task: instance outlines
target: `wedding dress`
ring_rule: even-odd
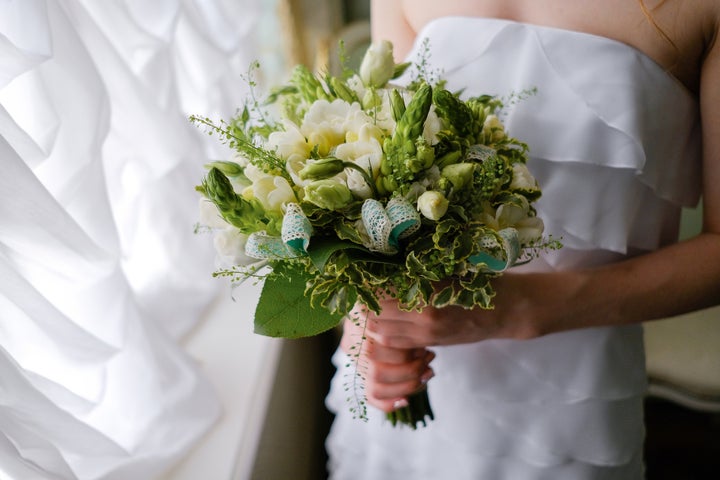
[[[547,233],[562,238],[564,248],[526,265],[523,270],[571,269],[616,261],[676,241],[680,206],[695,206],[699,197],[699,125],[697,101],[685,87],[645,55],[627,45],[599,36],[496,19],[450,17],[433,21],[421,32],[411,59],[426,48],[430,66],[447,80],[447,88],[471,96],[490,94],[506,97],[536,88],[534,95],[507,103],[503,119],[510,134],[530,144],[530,167],[545,192],[537,205]],[[338,480],[452,479],[525,480],[639,479],[643,477],[642,445],[643,441],[642,402],[646,384],[641,326],[621,326],[564,332],[526,341],[500,340],[437,348],[429,392],[436,419],[417,431],[392,427],[380,412],[368,406],[369,421],[354,419],[346,399],[353,372],[340,350],[333,359],[338,369],[326,403],[337,416],[327,441],[331,478]]]

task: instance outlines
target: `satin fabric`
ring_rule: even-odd
[[[183,455],[221,414],[212,387],[175,341],[197,323],[222,284],[212,278],[214,252],[209,238],[192,233],[199,214],[195,189],[207,160],[228,157],[217,141],[188,122],[189,113],[228,118],[246,97],[248,64],[269,52],[275,56],[280,49],[267,24],[273,13],[271,2],[161,0],[157,1],[9,0],[0,2],[0,334],[0,477],[18,479],[107,479],[152,478]],[[263,68],[271,73],[282,64],[272,56]]]
[[[491,94],[508,99],[502,118],[509,133],[529,144],[531,159],[528,165],[544,192],[537,205],[548,234],[562,238],[564,248],[548,254],[517,271],[548,271],[600,265],[660,247],[677,239],[680,207],[696,205],[700,192],[700,146],[697,100],[680,83],[642,53],[625,44],[599,36],[496,19],[449,17],[433,21],[422,32],[410,57],[426,56],[430,71],[447,80],[447,88],[467,96]],[[490,340],[473,344],[433,348],[438,355],[432,365],[437,375],[429,383],[429,395],[437,419],[417,431],[393,428],[371,407],[368,423],[352,418],[345,388],[352,382],[353,366],[340,350],[333,359],[338,369],[326,404],[337,416],[327,441],[332,479],[538,479],[637,479],[643,477],[642,450],[643,437],[642,402],[646,386],[641,326],[584,329],[555,334],[528,341]],[[519,99],[516,95],[533,89],[537,92]]]

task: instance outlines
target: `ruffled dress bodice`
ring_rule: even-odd
[[[533,90],[532,94],[507,102],[502,116],[508,133],[530,145],[530,167],[544,192],[536,207],[545,224],[545,233],[562,238],[564,247],[524,266],[521,270],[544,271],[600,265],[661,247],[677,239],[680,208],[697,204],[700,192],[700,138],[697,100],[685,87],[644,54],[623,43],[589,34],[494,19],[451,17],[434,20],[421,32],[411,58],[425,52],[431,69],[447,80],[447,88],[471,96],[490,94],[506,98]],[[642,479],[642,401],[645,389],[644,353],[639,325],[585,329],[554,334],[528,341],[494,340],[435,349],[435,377],[429,384],[430,399],[437,418],[426,428],[413,432],[391,427],[379,412],[371,412],[368,423],[351,418],[343,386],[352,376],[340,351],[334,359],[339,369],[326,403],[338,415],[327,443],[333,479],[554,479]]]

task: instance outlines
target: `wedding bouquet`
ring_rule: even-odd
[[[237,153],[234,160],[208,163],[208,173],[197,190],[202,194],[201,224],[215,233],[215,245],[225,265],[215,273],[238,282],[251,277],[264,281],[255,314],[254,332],[275,337],[294,338],[318,334],[334,327],[360,302],[367,310],[379,313],[381,297],[395,298],[402,309],[419,311],[429,305],[492,308],[492,279],[516,263],[530,260],[540,248],[554,245],[543,237],[543,223],[531,205],[542,193],[526,166],[528,150],[524,143],[508,135],[498,116],[503,101],[488,95],[463,100],[426,72],[426,61],[395,65],[389,41],[370,46],[357,73],[346,69],[342,75],[313,75],[306,67],[296,66],[288,84],[271,91],[263,103],[253,96],[231,120],[216,123],[205,117],[191,116],[192,121],[219,135]],[[425,389],[411,398],[409,406],[387,415],[393,423],[415,426],[433,417]],[[412,65],[415,75],[399,87],[390,83]]]

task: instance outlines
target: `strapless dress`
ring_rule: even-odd
[[[542,271],[583,268],[617,261],[677,241],[680,208],[697,204],[700,193],[700,136],[697,100],[686,88],[647,56],[626,44],[590,34],[496,19],[449,17],[430,22],[418,37],[411,59],[424,52],[431,67],[447,80],[447,88],[467,96],[490,94],[509,99],[535,88],[536,93],[506,104],[502,118],[509,133],[529,144],[531,158],[528,165],[544,191],[536,206],[548,234],[562,238],[563,249],[542,256],[519,270]],[[343,352],[335,353],[336,372],[326,404],[337,415],[327,442],[331,478],[338,480],[434,480],[443,479],[532,480],[643,479],[643,398],[646,387],[642,330],[639,325],[580,329],[526,341],[496,340],[432,349],[438,354],[432,365],[437,375],[429,382],[429,393],[436,419],[417,431],[388,425],[383,413],[370,408],[368,422],[352,418],[344,386],[352,376]]]

